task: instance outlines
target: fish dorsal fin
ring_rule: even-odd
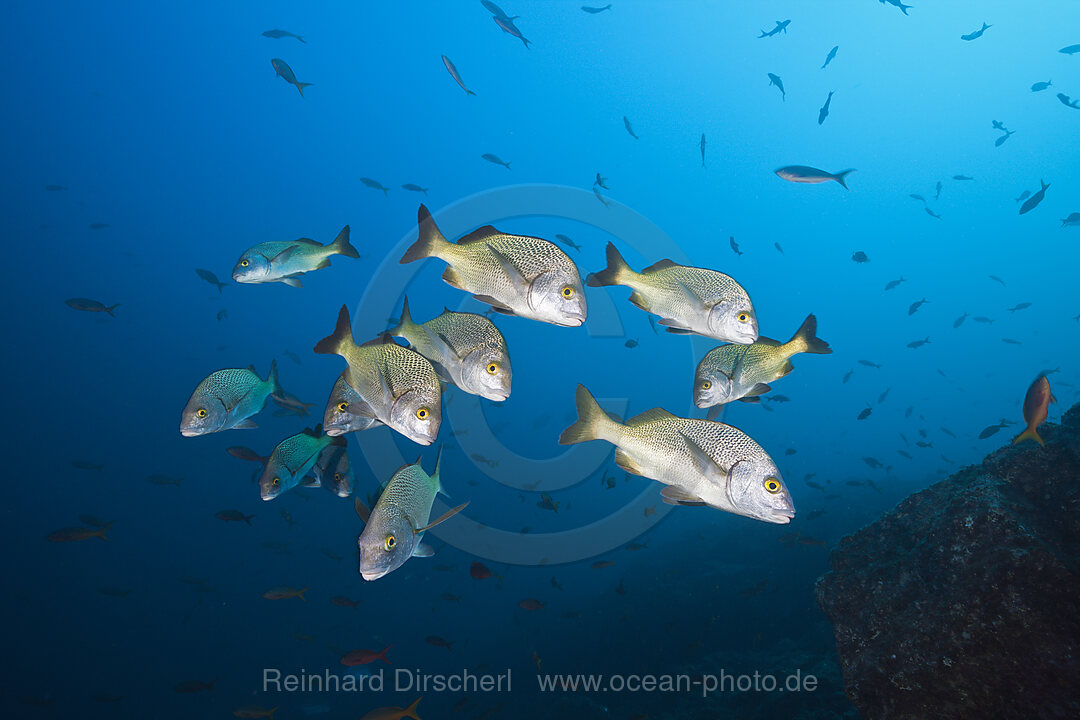
[[[312,239],[308,238],[297,238],[294,242],[302,244],[311,245],[315,246],[322,247],[322,244]]]
[[[366,524],[368,523],[371,511],[359,497],[354,497],[354,505],[356,513],[361,520]]]
[[[368,347],[394,343],[392,337],[389,333],[385,332],[359,346],[361,347]]]
[[[254,364],[253,363],[249,365],[247,369],[253,373],[257,375],[258,375]]]
[[[669,259],[663,259],[643,269],[641,274],[652,272],[678,267],[680,265]]]
[[[321,436],[321,425],[318,425],[314,428],[305,428],[302,432],[302,434],[312,437],[317,438]]]
[[[419,534],[428,530],[442,523],[463,510],[470,503],[467,502],[449,510],[438,518],[422,527],[414,529],[414,534]]]
[[[755,343],[759,343],[766,346],[775,347],[782,346],[780,345],[784,344],[779,341],[763,336],[759,336]]]
[[[484,242],[493,237],[500,234],[497,229],[489,225],[485,225],[464,236],[455,242],[459,245],[466,245],[479,242]]]
[[[663,409],[658,407],[643,412],[629,419],[625,424],[629,426],[636,426],[656,421],[676,418],[673,414]]]

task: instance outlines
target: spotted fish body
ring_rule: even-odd
[[[347,370],[342,372],[333,386],[324,414],[323,424],[324,430],[328,435],[335,436],[341,435],[351,432],[360,431],[383,425],[373,417],[353,413],[349,408],[362,398],[347,384]]]
[[[320,425],[313,429],[307,429],[280,442],[273,451],[259,481],[262,499],[267,501],[294,487],[298,486],[315,464],[322,452],[331,445],[344,445],[344,438],[336,438],[323,434]]]
[[[356,414],[374,418],[423,446],[431,444],[437,435],[441,422],[441,388],[437,374],[429,361],[419,354],[394,343],[388,335],[360,346],[353,339],[347,306],[342,306],[334,333],[315,345],[315,353],[341,355],[349,364],[345,380],[360,398],[349,410]]]
[[[607,245],[608,268],[588,276],[587,283],[591,286],[625,285],[633,290],[629,300],[641,309],[661,317],[659,324],[667,326],[669,332],[701,334],[721,341],[748,344],[758,338],[757,318],[751,301],[745,290],[728,275],[712,270],[680,265],[664,259],[638,273],[631,270],[613,243]]]
[[[493,323],[483,315],[446,311],[421,325],[412,321],[407,296],[404,302],[401,323],[390,333],[408,341],[411,348],[430,360],[440,376],[466,392],[497,401],[505,400],[509,396],[512,374],[505,338]]]
[[[577,393],[579,420],[561,435],[560,444],[571,444],[597,439],[604,440],[617,446],[615,462],[627,472],[651,478],[668,486],[662,493],[666,502],[672,504],[703,505],[768,522],[783,524],[789,523],[795,513],[792,499],[772,459],[756,442],[734,427],[706,420],[679,418],[659,408],[647,411],[622,424],[606,415],[585,388],[579,385]]]
[[[333,242],[323,245],[311,239],[303,238],[291,241],[269,241],[255,245],[244,252],[233,268],[232,277],[237,283],[256,283],[281,282],[294,287],[301,287],[300,275],[330,266],[330,258],[336,254],[358,259],[359,253],[350,243],[350,227],[345,225]]]
[[[199,383],[189,399],[182,413],[179,432],[187,438],[230,429],[249,429],[257,427],[249,418],[262,410],[271,394],[282,393],[277,377],[276,362],[273,362],[266,380],[261,379],[252,367],[244,369],[237,368],[220,370],[212,373]]]
[[[449,284],[472,294],[501,313],[515,315],[563,326],[580,326],[586,319],[587,307],[579,272],[568,256],[553,243],[535,237],[504,234],[490,226],[482,227],[453,243],[447,241],[435,224],[426,207],[421,205],[418,212],[419,238],[400,261],[406,263],[428,257],[443,259],[449,266],[442,277]]]
[[[365,580],[375,580],[398,568],[414,555],[431,555],[430,550],[421,544],[424,531],[416,532],[428,525],[432,506],[436,495],[441,489],[438,464],[432,476],[427,475],[418,461],[397,471],[387,483],[358,540],[360,571]],[[386,540],[393,537],[392,545]]]
[[[321,452],[311,470],[311,477],[315,479],[317,483],[337,496],[344,498],[352,494],[354,483],[354,475],[351,468],[346,445],[331,444]]]

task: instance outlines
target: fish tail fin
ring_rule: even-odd
[[[111,306],[106,306],[105,310],[111,317],[115,317],[114,312],[113,312],[120,304],[118,303]]]
[[[393,644],[390,644],[383,649],[379,654],[378,652],[377,658],[388,664],[391,664],[389,660],[385,657],[389,649],[393,647]]]
[[[1040,180],[1041,190],[1045,191],[1045,190],[1049,188],[1049,184],[1044,182],[1041,178]]]
[[[113,523],[109,523],[99,529],[93,533],[93,536],[97,537],[104,541],[107,541],[106,532],[108,528]]]
[[[1015,445],[1028,440],[1033,440],[1039,443],[1040,446],[1045,446],[1045,442],[1038,433],[1036,427],[1029,427],[1013,440],[1013,444]]]
[[[414,720],[421,720],[416,713],[418,704],[422,700],[422,696],[420,696],[410,705],[404,710],[402,717],[408,717]]]
[[[243,516],[243,520],[244,520],[246,524],[251,525],[251,521],[255,516],[254,514],[250,514],[252,515]]]
[[[333,333],[319,341],[314,347],[314,352],[318,354],[342,354],[347,346],[353,342],[352,337],[351,323],[347,307],[343,304],[340,309],[335,329]]]
[[[831,354],[832,350],[827,342],[817,337],[817,321],[814,315],[810,313],[791,339],[788,344],[794,353]]]
[[[615,423],[604,412],[591,394],[584,386],[579,384],[576,391],[575,397],[579,419],[573,424],[562,432],[558,443],[564,445],[575,444],[601,438],[606,435],[605,430],[607,425]]]
[[[266,717],[267,717],[271,720],[274,720],[274,713],[278,710],[280,706],[275,706],[268,711]]]
[[[419,235],[418,239],[406,252],[400,261],[401,264],[409,263],[423,258],[436,256],[440,247],[449,243],[439,230],[425,205],[421,204],[418,210],[418,223]]]
[[[315,83],[305,83],[297,81],[296,86],[301,96],[304,97],[304,91],[303,93],[304,88],[312,85]]]
[[[306,602],[306,599],[305,594],[308,589],[309,588],[304,588],[298,591],[297,590],[296,596],[300,598],[301,600]]]
[[[436,465],[434,470],[430,477],[431,477],[436,493],[442,491],[442,488],[440,478],[440,471],[443,452],[443,448],[441,445],[437,457]]]
[[[283,396],[284,392],[279,381],[277,367],[275,357],[271,363],[266,382],[270,384],[270,395]]]
[[[465,91],[467,94],[468,95],[476,96],[476,93],[466,88]]]
[[[350,241],[350,226],[346,225],[342,229],[334,241],[328,247],[332,254],[337,254],[352,258],[359,258],[359,254]]]
[[[840,185],[846,189],[848,189],[846,182],[846,176],[852,172],[857,171],[853,168],[847,169],[835,174],[834,178]]]
[[[587,275],[586,285],[593,287],[607,286],[620,284],[620,279],[633,272],[613,243],[609,242],[606,247],[607,267],[603,270]]]

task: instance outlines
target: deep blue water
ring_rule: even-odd
[[[1006,443],[1021,429],[1020,405],[1031,378],[1048,369],[1060,412],[1077,400],[1079,229],[1061,221],[1080,209],[1079,114],[1055,96],[1080,97],[1080,58],[1057,50],[1080,42],[1075,2],[915,4],[908,14],[877,2],[667,3],[619,0],[606,13],[586,14],[577,2],[501,2],[531,46],[501,31],[486,8],[473,3],[287,4],[13,3],[6,17],[4,147],[7,469],[3,497],[8,670],[0,686],[0,703],[9,717],[227,717],[242,705],[281,706],[274,717],[359,717],[374,707],[409,704],[420,692],[308,694],[262,692],[263,669],[345,672],[337,659],[347,650],[390,646],[392,666],[439,672],[513,673],[512,693],[474,693],[455,716],[461,692],[424,692],[420,717],[773,717],[831,717],[844,710],[830,627],[813,602],[813,580],[827,569],[827,548],[915,491]],[[623,288],[588,288],[589,322],[574,329],[496,315],[514,361],[513,395],[500,405],[448,389],[440,440],[424,449],[384,427],[347,437],[361,498],[418,454],[429,471],[441,446],[448,503],[471,502],[464,515],[427,535],[437,552],[370,584],[356,573],[357,518],[351,501],[301,489],[262,503],[247,464],[224,451],[241,444],[267,455],[279,440],[317,422],[343,360],[311,352],[347,304],[360,342],[385,330],[407,291],[415,320],[486,307],[441,281],[442,261],[399,265],[424,201],[450,240],[483,225],[548,239],[564,233],[582,247],[568,252],[583,274],[603,269],[605,243],[614,241],[636,270],[664,258],[730,273],[751,295],[764,335],[786,340],[811,311],[834,354],[795,357],[796,371],[772,387],[791,402],[735,403],[723,416],[772,454],[799,511],[788,528],[709,509],[664,507],[658,483],[620,471],[606,442],[560,447],[559,432],[575,419],[574,387],[584,383],[606,408],[628,416],[659,405],[680,416],[704,417],[691,401],[694,366],[715,341],[656,332]],[[214,369],[255,365],[261,375],[276,358],[284,388],[314,406],[309,417],[257,415],[258,429],[182,438],[178,416],[195,385]],[[543,673],[820,673],[830,678],[821,690],[786,699],[651,693],[539,693],[536,658]],[[220,293],[194,273],[204,267],[225,281],[241,252],[259,242],[309,237],[326,244],[346,223],[362,256],[303,276],[304,287],[229,284]],[[106,542],[49,543],[44,536],[88,513],[112,522]],[[853,172],[842,186],[787,184],[772,172],[792,163]],[[114,316],[76,312],[63,303],[78,296],[118,305]],[[274,74],[270,58],[283,58],[308,87],[302,96]],[[265,601],[263,591],[282,584],[306,589],[306,600]],[[1021,216],[1016,197],[1050,182],[1041,205]],[[214,518],[224,508],[256,515],[250,527]],[[458,88],[439,58],[450,57],[475,98]],[[1005,417],[1019,424],[981,441],[978,432]],[[175,693],[176,684],[216,681],[212,692]],[[591,192],[596,173],[608,178],[603,205]],[[1016,133],[996,147],[995,119]],[[182,479],[178,488],[145,481],[153,474]],[[756,37],[789,17],[786,35]],[[500,577],[470,578],[476,560]],[[833,90],[830,114],[819,126],[818,110]],[[959,39],[987,22],[993,26],[972,42]],[[769,84],[767,72],[782,76],[787,97]],[[538,508],[545,487],[560,511]],[[331,604],[334,595],[360,601],[357,609]],[[510,171],[480,158],[486,152],[511,163]],[[546,603],[544,611],[519,608],[526,597]],[[262,37],[274,27],[305,39]],[[363,186],[361,176],[382,182],[389,194]],[[425,642],[429,635],[452,641],[451,651]]]

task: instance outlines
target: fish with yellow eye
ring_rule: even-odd
[[[472,294],[477,300],[489,304],[496,312],[523,317],[562,326],[575,327],[585,323],[587,306],[579,271],[571,259],[553,243],[540,238],[503,233],[491,226],[484,226],[451,243],[442,234],[425,206],[420,205],[418,212],[419,237],[400,260],[403,264],[430,257],[441,259],[449,264],[441,278],[452,286]]]
[[[269,241],[258,244],[245,251],[234,266],[232,276],[237,283],[257,283],[280,282],[296,288],[302,287],[300,276],[305,273],[329,267],[331,256],[338,255],[359,259],[359,253],[350,242],[350,227],[345,225],[333,242],[323,245],[311,239],[303,238],[291,241]]]
[[[1045,443],[1037,431],[1038,426],[1046,420],[1048,415],[1049,404],[1057,402],[1051,391],[1049,382],[1045,374],[1040,374],[1031,385],[1026,394],[1022,409],[1023,418],[1027,425],[1026,429],[1012,441],[1014,445],[1027,440],[1033,440],[1045,447]]]
[[[359,572],[365,580],[374,581],[401,567],[410,557],[431,557],[434,553],[431,548],[421,542],[425,531],[445,521],[465,508],[468,502],[453,508],[432,522],[428,520],[437,493],[443,490],[440,480],[441,452],[434,471],[430,476],[421,468],[420,459],[399,469],[386,484],[374,508],[370,512],[357,498],[356,503],[357,513],[366,524],[358,539],[359,559]]]
[[[193,437],[229,429],[251,429],[258,426],[250,418],[262,410],[271,395],[280,395],[284,393],[278,381],[275,360],[265,381],[259,377],[253,366],[245,369],[238,368],[218,370],[201,381],[190,397],[182,413],[179,432],[186,437]]]
[[[713,270],[679,265],[668,259],[661,260],[638,273],[631,269],[613,243],[609,242],[606,249],[608,267],[603,270],[589,275],[586,281],[590,287],[623,285],[631,288],[630,302],[638,307],[661,318],[659,324],[667,327],[669,333],[684,334],[693,333],[736,344],[750,344],[758,338],[758,323],[753,305],[746,291],[730,276]]]
[[[344,446],[346,442],[344,438],[330,436],[323,433],[320,425],[312,429],[306,429],[281,441],[273,451],[259,481],[261,497],[265,501],[272,500],[291,488],[298,486],[317,461],[321,453],[329,446]]]
[[[311,470],[311,476],[321,486],[339,497],[345,498],[352,494],[354,483],[354,474],[351,467],[345,443],[343,441],[340,445],[332,444],[326,447],[321,453]]]
[[[366,430],[383,424],[373,417],[355,414],[349,408],[362,398],[347,384],[347,370],[341,373],[333,387],[324,412],[323,425],[324,430],[328,435],[337,436],[352,432]]]
[[[719,422],[678,417],[660,408],[648,410],[622,424],[607,415],[584,386],[579,385],[575,394],[579,419],[562,433],[559,442],[564,445],[602,439],[616,445],[615,462],[626,472],[657,480],[665,485],[661,493],[664,502],[672,505],[707,506],[770,523],[788,524],[795,515],[793,501],[774,462],[761,446],[736,428]]]
[[[359,398],[348,403],[347,410],[353,414],[375,419],[421,445],[430,445],[435,439],[441,425],[441,386],[435,370],[429,361],[418,353],[396,344],[388,334],[361,345],[354,342],[347,306],[341,306],[334,333],[318,342],[313,350],[320,354],[338,354],[348,361],[346,381]]]
[[[447,311],[419,325],[412,320],[407,296],[405,297],[400,322],[389,334],[406,339],[411,348],[429,360],[442,379],[453,384],[468,393],[496,401],[503,401],[509,397],[512,377],[512,372],[506,342],[502,334],[490,320],[482,315]]]

